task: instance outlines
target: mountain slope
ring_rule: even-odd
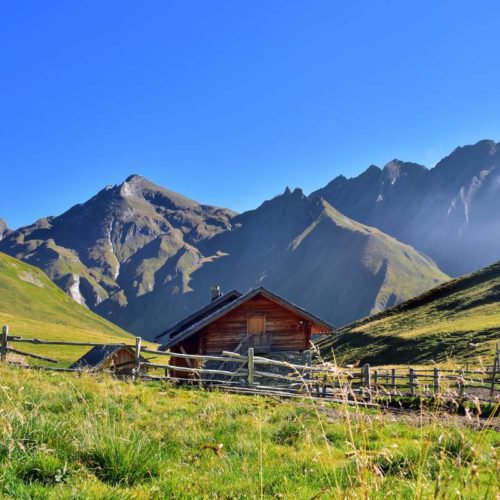
[[[200,257],[195,245],[201,239],[228,228],[228,220],[234,213],[228,210],[201,205],[181,195],[155,185],[143,177],[133,175],[120,185],[106,188],[85,203],[75,206],[60,216],[41,219],[32,225],[10,233],[0,242],[0,250],[42,268],[50,278],[78,302],[94,309],[104,301],[114,303],[119,307],[127,305],[129,299],[150,292],[155,286],[155,274],[168,261],[190,261],[190,265],[175,269],[170,278],[176,281],[182,290],[185,280],[184,276],[190,266],[196,264]]]
[[[105,189],[84,204],[76,206],[61,216],[42,219],[33,225],[10,233],[0,242],[0,250],[39,266],[60,286],[79,302],[126,329],[151,338],[194,309],[206,303],[210,286],[218,282],[224,290],[235,288],[245,291],[254,286],[266,286],[330,321],[341,324],[395,304],[447,279],[431,260],[375,229],[359,224],[343,215],[319,198],[309,199],[300,190],[290,191],[262,204],[258,209],[238,215],[231,211],[202,205],[158,186],[139,176],[131,176],[123,184]]]
[[[39,338],[109,343],[116,342],[132,343],[133,339],[131,335],[82,306],[78,304],[53,283],[41,270],[0,252],[0,324],[9,324],[11,334]],[[62,348],[58,349],[64,358],[68,355],[71,360],[77,359],[79,353],[87,348],[71,349]],[[30,352],[46,352],[54,357],[55,350],[45,350],[43,346],[30,346]]]
[[[447,279],[428,258],[375,229],[364,226],[344,216],[320,199],[311,200],[298,189],[292,192],[287,190],[284,194],[264,203],[257,209],[234,217],[231,222],[233,229],[200,242],[199,251],[208,257],[190,274],[189,287],[194,291],[183,296],[172,296],[167,303],[168,284],[154,294],[145,295],[125,309],[121,309],[113,319],[120,323],[129,324],[133,330],[143,327],[146,316],[152,331],[158,331],[174,317],[182,317],[188,311],[204,305],[207,301],[209,286],[215,282],[220,284],[224,290],[237,289],[243,292],[258,286],[264,286],[309,310],[333,324],[340,324],[400,302]]]
[[[270,200],[257,209],[233,218],[234,230],[219,235],[203,243],[202,250],[208,247],[208,254],[217,250],[225,255],[204,267],[199,273],[220,277],[229,289],[234,287],[241,289],[262,285],[274,290],[336,324],[342,324],[371,311],[378,311],[412,296],[446,279],[431,260],[376,229],[358,223],[340,213],[320,198],[310,199],[298,189]]]
[[[310,196],[321,196],[343,213],[366,224],[374,226],[430,256],[446,273],[456,276],[479,269],[500,259],[500,219],[497,215],[500,211],[500,146],[493,141],[485,140],[471,146],[459,147],[430,170],[420,165],[393,160],[382,169],[372,166],[359,176],[351,179],[340,176]]]
[[[484,356],[485,362],[491,362],[490,358],[500,337],[500,261],[493,265],[472,274],[453,280],[434,288],[423,294],[385,311],[346,326],[330,337],[317,343],[324,358],[330,359],[333,351],[338,362],[383,364],[422,363],[443,361],[450,357],[459,360],[477,359],[477,356]]]

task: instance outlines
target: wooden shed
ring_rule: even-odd
[[[96,346],[91,349],[83,356],[70,366],[71,369],[93,371],[108,370],[122,374],[131,373],[135,365],[135,351],[129,347],[121,345],[103,345],[101,346]]]
[[[309,349],[312,335],[333,332],[333,326],[303,309],[262,287],[251,291],[244,295],[235,290],[216,298],[206,306],[178,323],[154,339],[162,345],[159,349],[164,351],[169,349],[173,352],[188,354],[218,354],[223,351],[244,352],[252,346],[257,354],[267,354],[286,351],[303,351]],[[175,366],[187,366],[186,360],[172,357],[171,364]]]

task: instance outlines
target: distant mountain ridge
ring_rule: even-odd
[[[124,328],[150,338],[207,301],[209,286],[218,282],[223,289],[238,288],[243,292],[254,286],[266,286],[335,324],[342,324],[407,299],[447,279],[432,260],[378,230],[359,223],[342,214],[323,199],[306,197],[300,189],[288,190],[256,209],[239,215],[230,210],[201,204],[154,184],[141,176],[133,175],[118,185],[105,188],[87,202],[75,206],[60,216],[41,219],[34,224],[8,233],[0,243],[0,250],[42,268],[49,277],[77,301]]]
[[[500,145],[490,140],[483,140],[474,145],[456,148],[453,152],[430,169],[418,164],[393,160],[382,169],[373,165],[359,176],[349,179],[343,176],[337,177],[326,186],[312,193],[311,197],[320,196],[346,215],[366,224],[374,226],[430,256],[447,273],[456,276],[481,268],[500,259]]]
[[[196,242],[218,232],[229,228],[229,220],[235,213],[230,210],[201,205],[183,196],[158,186],[138,175],[132,175],[119,185],[105,188],[87,202],[75,206],[60,216],[44,218],[31,225],[11,233],[2,241],[1,250],[45,269],[51,279],[70,294],[78,302],[94,308],[105,300],[117,301],[121,306],[126,304],[126,297],[121,291],[125,288],[131,288],[137,296],[152,290],[153,273],[167,261],[174,259],[181,264],[191,261],[188,265],[194,265],[201,257],[195,247]],[[175,277],[183,275],[183,268],[173,270]],[[140,249],[142,254],[139,262],[137,253]]]

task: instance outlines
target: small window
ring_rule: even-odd
[[[265,315],[258,315],[249,315],[247,322],[247,329],[249,334],[261,334],[265,333]]]

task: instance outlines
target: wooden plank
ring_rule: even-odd
[[[45,345],[57,345],[80,346],[86,346],[91,347],[107,345],[114,345],[118,346],[134,348],[136,345],[132,345],[123,343],[114,343],[110,344],[96,343],[78,342],[62,341],[51,341],[34,338],[12,337],[12,336],[8,338],[9,342],[16,342],[36,344]]]
[[[156,368],[169,369],[181,372],[194,373],[213,374],[217,374],[231,376],[235,373],[229,371],[210,369],[202,369],[181,367],[172,365],[164,364],[159,364],[144,362],[143,365],[149,367]],[[246,375],[248,371],[244,370],[246,371],[241,371],[242,375]]]
[[[344,371],[339,369],[327,367],[323,367],[319,365],[310,366],[308,365],[300,365],[258,356],[254,356],[254,364],[273,365],[296,369],[300,372],[302,370],[307,371],[311,371],[319,373],[328,373],[348,376],[352,378],[357,376],[351,372]],[[229,351],[223,351],[222,354],[236,359],[244,360],[246,361],[247,357],[243,355]]]
[[[157,351],[145,348],[142,348],[142,352],[153,354],[163,355],[168,356],[172,358],[177,358],[197,360],[206,361],[234,362],[239,362],[243,364],[247,363],[246,357],[239,360],[233,358],[229,359],[228,357],[220,356],[205,355],[195,354],[184,354],[180,353],[170,352]]]
[[[23,351],[9,347],[6,348],[10,352],[24,356],[26,356],[56,364],[60,362],[59,361],[55,359]]]

